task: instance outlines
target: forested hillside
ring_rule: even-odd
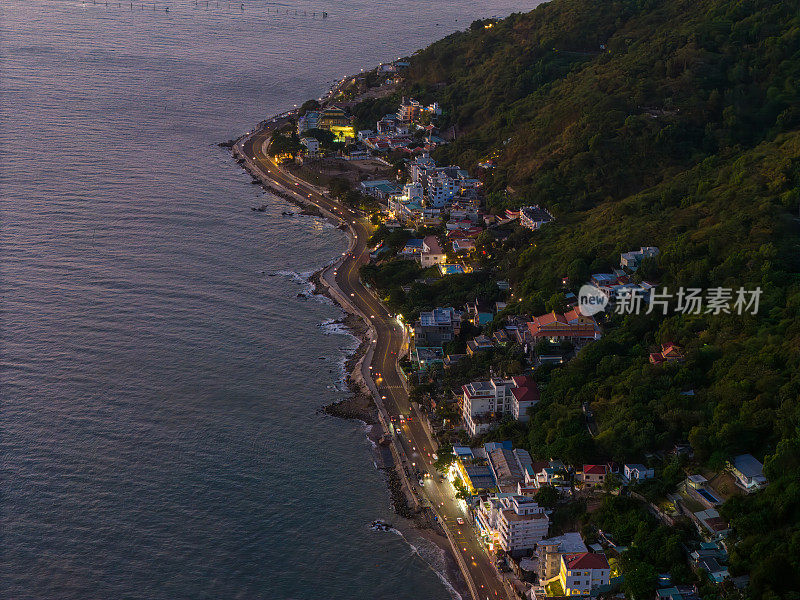
[[[557,456],[577,463],[602,457],[627,461],[688,439],[699,461],[719,469],[731,455],[748,451],[764,461],[770,484],[766,491],[727,503],[725,510],[740,540],[732,556],[732,566],[751,573],[755,598],[796,598],[800,587],[800,275],[800,4],[796,2],[712,0],[555,0],[531,12],[498,21],[478,22],[414,55],[404,83],[407,92],[425,102],[439,101],[445,110],[441,129],[456,140],[437,151],[436,160],[472,169],[479,161],[493,159],[497,165],[485,176],[489,208],[497,211],[534,203],[550,209],[557,219],[524,243],[517,238],[498,243],[491,267],[510,280],[523,301],[509,307],[512,312],[542,313],[567,275],[574,284],[618,263],[619,253],[647,245],[661,248],[659,260],[643,269],[648,279],[668,288],[762,288],[758,314],[653,314],[610,318],[603,339],[588,346],[573,361],[542,378],[543,398],[529,427],[506,430],[539,457]],[[686,362],[657,368],[648,363],[648,352],[662,341],[678,343],[688,351]],[[589,435],[580,408],[586,401],[598,416],[599,435]]]

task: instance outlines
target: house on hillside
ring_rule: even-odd
[[[569,341],[579,347],[588,341],[600,339],[601,334],[599,327],[592,317],[582,315],[578,309],[574,309],[564,314],[554,312],[534,318],[527,324],[531,340],[535,343],[541,340],[548,340],[552,342]]]
[[[728,463],[729,468],[736,481],[736,484],[747,492],[752,492],[761,489],[767,485],[767,481],[763,473],[763,465],[750,454],[744,454],[736,457]]]
[[[605,481],[607,474],[608,474],[606,465],[583,465],[583,470],[581,476],[581,480],[585,485],[598,486],[596,487],[602,486]]]
[[[650,363],[656,365],[661,365],[665,363],[676,362],[681,362],[685,360],[685,357],[680,347],[674,344],[662,344],[661,350],[650,354],[649,359]]]
[[[467,342],[467,353],[469,356],[473,356],[480,352],[491,350],[493,347],[492,341],[485,335],[482,334]]]
[[[659,249],[656,247],[642,247],[637,251],[625,252],[620,255],[620,268],[627,268],[632,271],[636,271],[641,265],[642,261],[646,258],[653,258],[659,255]]]
[[[623,473],[626,480],[632,483],[637,483],[645,480],[654,478],[654,470],[636,462],[635,464],[625,464],[624,466]]]
[[[521,207],[519,217],[520,221],[520,225],[529,229],[537,230],[543,225],[552,221],[553,221],[553,216],[546,210],[541,208],[537,205],[530,206]]]
[[[437,238],[433,235],[428,235],[423,240],[422,251],[420,255],[420,261],[421,267],[426,268],[438,264],[442,264],[446,262],[446,255],[442,249]]]
[[[559,574],[559,581],[566,596],[589,596],[594,590],[610,584],[610,566],[606,557],[602,554],[583,552],[584,553],[565,554],[561,555],[561,566]]]

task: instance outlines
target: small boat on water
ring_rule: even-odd
[[[252,212],[253,211],[260,212],[265,212],[267,208],[267,205],[265,204],[258,207],[251,207]]]

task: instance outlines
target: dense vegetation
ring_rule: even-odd
[[[579,285],[591,273],[617,264],[619,253],[646,245],[659,246],[661,255],[644,269],[649,279],[674,291],[679,287],[762,289],[758,314],[641,315],[609,318],[604,339],[586,347],[573,361],[542,378],[543,395],[529,428],[511,432],[536,455],[578,462],[609,458],[628,461],[688,439],[700,463],[719,469],[733,453],[749,452],[764,460],[771,485],[762,493],[732,500],[724,509],[740,541],[732,555],[733,572],[751,572],[753,598],[797,598],[800,582],[800,253],[797,216],[800,205],[800,7],[797,1],[745,0],[555,0],[531,12],[496,22],[478,22],[414,55],[404,83],[407,92],[425,102],[437,100],[445,107],[442,128],[456,134],[455,141],[437,151],[436,159],[470,168],[489,157],[497,164],[485,178],[491,210],[537,203],[550,208],[557,220],[535,234],[521,234],[498,242],[490,265],[497,277],[508,278],[523,299],[509,310],[537,313],[559,292],[564,275]],[[686,362],[657,368],[648,363],[648,352],[662,342],[676,342],[687,350]],[[589,435],[580,408],[585,401],[597,416],[599,435]],[[666,555],[655,566],[665,568],[674,558]],[[383,106],[368,106],[363,113],[379,112]]]

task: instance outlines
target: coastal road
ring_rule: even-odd
[[[348,226],[352,237],[350,249],[342,258],[322,273],[326,281],[335,284],[341,292],[370,323],[374,332],[371,367],[372,378],[392,420],[408,461],[406,465],[417,492],[427,499],[457,545],[460,556],[459,563],[473,595],[478,600],[510,597],[488,555],[479,540],[450,483],[441,479],[433,464],[434,445],[410,402],[397,367],[398,354],[404,342],[404,327],[364,285],[359,276],[359,267],[368,261],[368,243],[372,230],[371,224],[356,211],[327,196],[324,191],[293,176],[273,161],[266,151],[272,132],[286,121],[278,119],[268,123],[245,139],[238,147],[253,171],[292,194],[299,200],[309,201],[336,217]],[[423,485],[419,486],[414,470],[431,475],[422,479]],[[458,525],[457,518],[463,518],[465,525]]]

